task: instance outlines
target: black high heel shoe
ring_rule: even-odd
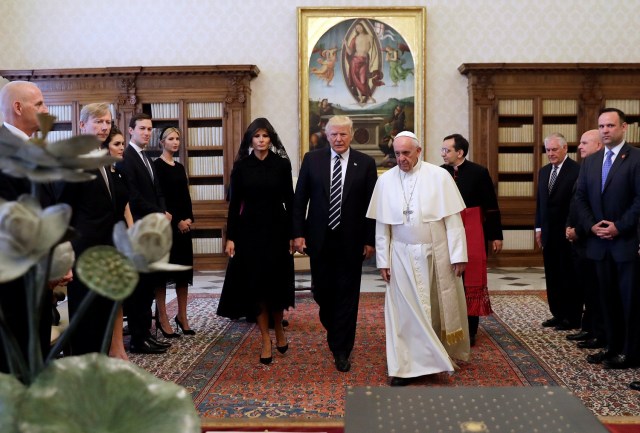
[[[159,322],[157,322],[157,330],[158,328],[164,337],[169,339],[172,338],[179,338],[180,336],[181,335],[175,332],[168,333],[164,331],[164,330]]]
[[[180,329],[184,335],[195,335],[196,333],[197,332],[191,329],[185,329],[179,319],[175,315],[174,320],[176,324]]]
[[[288,348],[289,347],[288,342],[283,346],[278,346],[277,343],[277,339],[276,342],[276,347],[277,351],[281,354],[285,354],[287,352]],[[285,342],[286,340],[286,333],[285,335]]]
[[[272,362],[273,358],[273,356],[270,356],[266,358],[263,358],[261,355],[259,359],[259,360],[261,364],[268,365]],[[270,340],[270,344],[272,347],[272,343]]]

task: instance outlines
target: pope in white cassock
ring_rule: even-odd
[[[465,296],[461,277],[467,262],[466,238],[460,212],[466,206],[451,175],[444,169],[421,160],[421,148],[416,136],[404,130],[395,137],[393,144],[397,165],[379,177],[366,216],[376,220],[376,260],[382,276],[387,285],[385,300],[386,347],[388,371],[392,386],[406,385],[415,377],[442,372],[453,372],[455,365],[453,359],[465,361],[469,359],[470,349]]]

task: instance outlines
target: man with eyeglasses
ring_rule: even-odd
[[[461,134],[451,134],[444,138],[441,152],[444,163],[441,167],[447,170],[453,176],[467,208],[461,213],[465,227],[468,253],[468,263],[463,278],[465,290],[471,347],[475,345],[480,316],[486,316],[492,313],[487,284],[487,256],[488,244],[495,255],[502,250],[503,234],[501,224],[501,216],[493,183],[487,169],[480,165],[466,159],[469,147],[468,141]]]

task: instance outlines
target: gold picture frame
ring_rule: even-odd
[[[380,168],[396,165],[390,141],[398,129],[414,131],[420,142],[424,143],[426,94],[425,76],[426,62],[426,7],[374,7],[362,8],[324,7],[316,8],[298,7],[299,101],[300,125],[300,162],[307,151],[328,146],[323,128],[329,116],[336,114],[347,114],[354,122],[354,138],[351,146],[373,156]]]

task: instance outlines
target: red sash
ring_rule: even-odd
[[[487,270],[486,247],[483,230],[483,221],[481,207],[465,208],[461,213],[466,235],[468,260],[463,279],[468,313],[469,316],[485,316],[492,313],[487,284]]]

